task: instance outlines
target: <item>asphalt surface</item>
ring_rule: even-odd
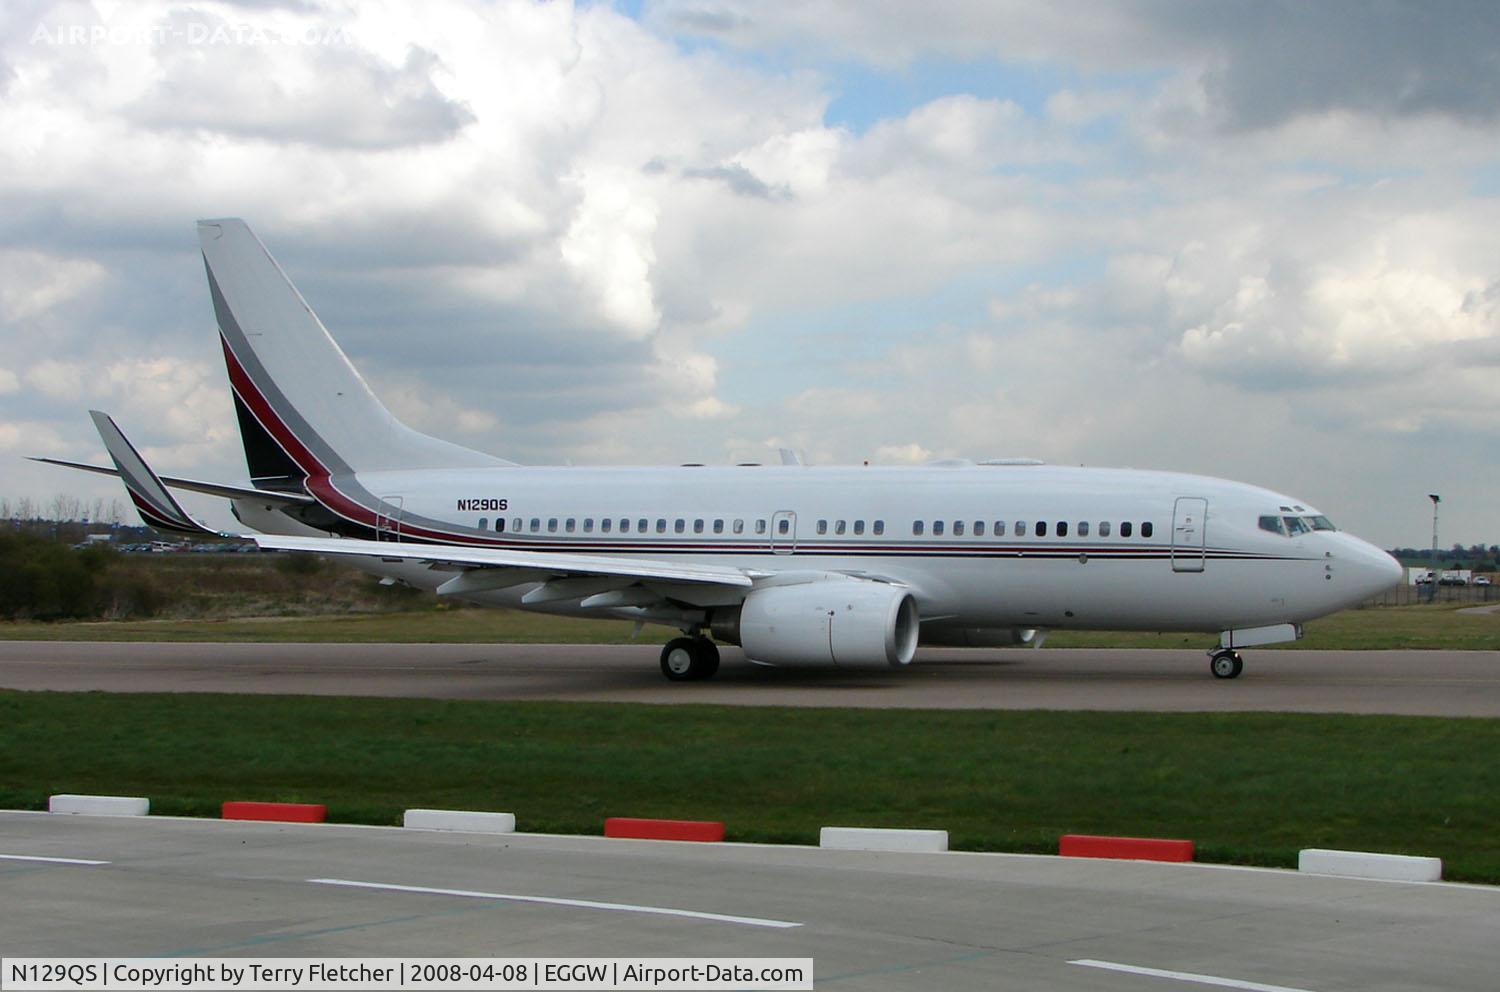
[[[736,649],[726,649],[719,676],[704,683],[667,683],[658,670],[658,645],[280,644],[15,642],[0,642],[0,688],[67,691],[260,693],[525,700],[558,699],[625,702],[919,708],[1334,712],[1486,717],[1500,717],[1500,651],[1245,651],[1245,673],[1235,681],[1211,678],[1205,655],[1198,651],[1080,649],[922,650],[913,666],[901,671],[842,672],[771,669],[749,664]]]
[[[1135,992],[1203,987],[1204,976],[1263,990],[1494,990],[1496,933],[1500,933],[1500,889],[1463,885],[1386,883],[1261,870],[986,854],[919,855],[561,837],[464,835],[381,828],[0,812],[0,946],[8,956],[275,957],[813,957],[819,988],[1116,990]],[[83,858],[104,864],[69,864],[16,858]],[[1124,973],[1121,967],[1169,972],[1180,977]]]

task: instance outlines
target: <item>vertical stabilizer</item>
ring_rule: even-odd
[[[306,478],[370,470],[456,468],[507,465],[504,460],[422,434],[399,422],[376,397],[271,255],[241,219],[199,220],[198,231],[251,476],[258,485],[294,485]]]

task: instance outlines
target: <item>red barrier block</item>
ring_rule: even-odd
[[[1059,842],[1059,852],[1061,856],[1173,862],[1191,862],[1194,856],[1194,846],[1192,840],[1183,840],[1082,835],[1063,835]]]
[[[222,804],[221,818],[228,820],[245,820],[314,823],[324,822],[327,810],[326,805],[314,804],[238,801],[227,801]]]
[[[613,817],[605,820],[604,833],[605,837],[708,842],[723,841],[726,828],[722,822],[649,819]]]

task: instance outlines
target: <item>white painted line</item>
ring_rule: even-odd
[[[768,928],[800,928],[801,923],[758,918],[726,915],[660,907],[559,898],[367,882],[341,879],[315,878],[306,881],[317,884],[403,892],[552,905],[611,911],[682,917]]]
[[[93,866],[110,864],[110,861],[53,857],[0,854],[0,860],[5,860],[65,864]]]
[[[1119,972],[1212,986],[1244,990],[1251,992],[1312,992],[1310,990],[1207,975],[1150,968],[1097,960],[1081,959],[1067,962],[1071,964]]]

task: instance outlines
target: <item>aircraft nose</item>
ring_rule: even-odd
[[[1356,540],[1356,545],[1350,557],[1352,566],[1358,577],[1358,584],[1366,597],[1377,595],[1402,582],[1405,576],[1405,569],[1392,555],[1362,540]]]

